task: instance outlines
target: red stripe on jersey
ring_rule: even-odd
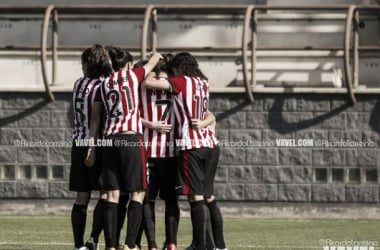
[[[133,102],[132,104],[133,112],[136,116],[137,118],[140,122],[139,124],[135,123],[132,124],[134,127],[142,132],[141,116],[138,108],[140,99],[139,98],[139,93],[138,91],[140,84],[137,84],[133,86],[132,96]],[[139,83],[144,79],[141,80],[141,81],[138,79],[136,74],[134,74],[130,77]],[[144,70],[141,72],[145,72]],[[139,126],[139,128],[136,127]],[[141,69],[143,69],[142,67]]]
[[[150,121],[153,121],[152,114],[151,104],[152,102],[151,95],[152,91],[150,90],[148,90],[143,87],[140,89],[143,91],[145,91],[145,97],[147,99],[143,99],[144,97],[141,99],[144,100],[143,109],[144,111],[143,118]],[[149,129],[144,127],[143,129],[144,131],[144,140],[148,142],[148,144],[146,148],[147,150],[147,155],[148,157],[152,157],[153,153],[152,152],[152,141],[153,135],[155,131],[153,129]]]
[[[183,154],[183,165],[182,163],[183,171],[183,190],[182,194],[184,195],[188,195],[189,193],[189,160],[188,151],[184,151]]]
[[[191,107],[191,109],[189,112],[189,127],[191,127],[191,118],[200,119],[197,115],[198,110],[197,106],[197,102],[196,95],[197,94],[196,87],[194,79],[190,78],[191,79],[187,79],[187,82],[190,82],[185,85],[189,88],[187,88],[187,100],[185,100],[189,103],[188,107],[192,106]],[[189,128],[189,135],[192,142],[198,144],[198,138],[195,130],[190,130]]]
[[[146,172],[147,174],[146,164],[147,166],[146,159],[146,153],[143,145],[143,141],[141,137],[142,136],[138,136],[138,140],[140,149],[142,168],[142,174],[141,179],[142,177],[142,187],[144,190],[147,189],[147,179]]]
[[[119,93],[120,93],[121,104],[122,106],[123,116],[121,120],[121,125],[118,130],[119,133],[123,132],[123,128],[122,124],[124,124],[127,118],[127,115],[124,113],[127,109],[128,111],[130,107],[127,106],[126,100],[126,96],[125,91],[123,88],[123,77],[125,77],[123,73],[126,71],[118,71],[118,85],[117,83]]]
[[[76,99],[78,95],[79,97],[80,90],[84,80],[86,79],[84,77],[77,80],[74,85],[73,92],[74,93],[72,103],[73,103],[74,115],[74,120],[73,118],[74,124],[74,129],[73,136],[72,134],[73,139],[78,138],[78,136],[80,133],[80,127],[78,123],[77,117],[76,106]]]
[[[164,150],[165,147],[161,147],[163,146],[161,144],[163,143],[162,139],[167,136],[166,135],[166,134],[157,133],[156,131],[157,135],[156,149],[157,155],[161,155],[161,150]],[[157,121],[159,121],[163,120],[162,113],[163,113],[162,111],[163,105],[159,105],[156,101],[155,106],[156,106],[157,117]],[[163,100],[162,99],[162,91],[156,90],[156,99],[157,100]],[[153,144],[152,146],[154,146]]]
[[[88,121],[89,127],[90,129],[90,125],[92,114],[92,109],[94,102],[96,93],[93,93],[97,91],[95,88],[91,88],[89,91],[88,95],[88,99],[92,101],[91,102],[87,102],[87,109],[88,115],[87,119]]]
[[[126,92],[126,95],[130,94],[128,98],[130,98],[129,101],[131,105],[132,106],[126,105],[127,109],[128,108],[129,113],[133,118],[133,115],[134,91],[133,92],[134,86],[132,85],[127,87],[129,88],[124,91],[128,91],[129,93]],[[128,119],[128,129],[129,127],[132,131],[133,130],[135,129],[133,125],[134,122],[136,122],[132,119]],[[128,79],[131,79],[131,76],[130,72],[127,72],[127,75]],[[133,79],[132,80],[133,82]],[[125,102],[125,99],[124,100]]]
[[[210,143],[210,147],[213,148],[217,146],[219,142],[218,141],[215,135],[215,133],[213,129],[210,126],[204,129],[205,137],[209,142]]]
[[[74,104],[75,106],[75,113],[78,118],[77,119],[78,134],[78,138],[83,138],[84,136],[85,130],[82,123],[82,119],[84,119],[83,115],[82,115],[84,110],[83,103],[82,101],[79,102],[77,101],[83,99],[83,95],[81,94],[86,88],[87,84],[87,80],[86,77],[83,81],[79,90],[79,92],[78,96],[76,96]],[[80,115],[79,116],[77,110],[81,111]]]
[[[176,99],[178,98],[179,100],[183,98],[182,97],[183,93],[180,93],[179,95],[174,98],[174,106],[173,108],[176,119],[176,132],[175,130],[176,138],[183,140],[183,136],[182,129],[183,125],[185,122],[185,112],[183,112],[183,110],[181,106],[181,103]],[[176,146],[181,149],[181,147],[176,141]]]
[[[113,77],[111,76],[108,80],[103,83],[101,87],[101,95],[103,104],[105,104],[107,103],[106,92],[107,92],[106,88],[106,84],[110,84],[111,80],[112,82]],[[109,119],[107,120],[105,120],[105,128],[104,133],[106,133],[107,127],[108,129],[111,125],[111,120]],[[105,113],[108,114],[110,113],[110,109],[108,105],[104,105],[105,107]]]
[[[153,121],[152,110],[152,95],[153,91],[147,89],[143,87],[142,86],[141,91],[144,91],[145,95],[144,98],[142,95],[142,100],[144,100],[143,111],[144,119],[151,121]],[[154,131],[155,130],[151,129],[144,128],[144,140],[148,142],[147,151],[147,155],[148,157],[152,157],[152,149],[153,145],[151,145]],[[145,136],[147,132],[148,134],[149,135]],[[140,92],[141,94],[143,93],[141,92]]]
[[[82,105],[81,103],[81,107],[84,111],[85,115],[85,119],[87,119],[88,114],[89,116],[89,112],[87,109],[87,112],[85,111],[86,100],[87,102],[89,101],[85,99],[86,95],[89,91],[88,92],[89,88],[88,87],[91,81],[89,78],[87,81],[87,83],[85,83],[85,87],[84,90],[86,91],[82,91],[82,99],[85,100]],[[86,138],[87,134],[86,132],[86,128],[84,127],[82,127],[82,138]],[[89,128],[89,123],[87,123],[87,127]]]

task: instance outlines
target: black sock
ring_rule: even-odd
[[[93,221],[92,228],[90,236],[93,238],[96,243],[99,241],[99,236],[104,226],[104,208],[105,200],[103,199],[99,199],[94,209],[93,216]]]
[[[121,231],[123,227],[127,211],[127,204],[129,199],[129,195],[127,194],[122,194],[124,195],[120,195],[119,199],[118,208],[117,226],[116,239],[116,243],[119,244],[120,242],[120,237]]]
[[[165,201],[165,228],[166,244],[173,243],[177,246],[177,237],[179,220],[180,216],[180,212],[179,208],[178,203],[177,201]]]
[[[191,214],[191,221],[192,223],[194,240],[196,245],[196,249],[199,250],[204,250],[205,248],[205,230],[206,232],[205,225],[205,218],[204,209],[203,204],[204,206],[204,201],[202,200],[198,201],[190,202]]]
[[[84,242],[83,238],[85,230],[86,223],[87,207],[88,206],[80,205],[74,203],[71,213],[71,221],[74,240],[75,247],[78,248],[84,246]]]
[[[209,249],[214,249],[215,247],[213,235],[213,231],[210,217],[210,213],[208,208],[205,203],[203,206],[205,215],[206,229],[206,248]]]
[[[127,222],[127,234],[126,238],[125,243],[128,247],[133,249],[135,245],[136,238],[139,230],[142,219],[142,204],[136,201],[132,200],[131,200],[128,207],[127,214],[128,221]]]
[[[216,247],[222,249],[226,248],[225,241],[224,242],[223,223],[223,218],[220,210],[218,206],[217,205],[216,200],[212,200],[214,201],[207,203],[208,209],[209,209],[212,226],[214,239]]]
[[[148,244],[148,248],[157,248],[156,242],[155,239],[155,202],[153,201],[144,201],[143,206],[143,217],[142,221],[144,225],[144,228],[147,239]]]
[[[117,220],[117,212],[118,204],[112,202],[106,201],[104,207],[104,235],[106,247],[110,248],[113,247],[117,248],[116,243]]]
[[[136,245],[141,249],[142,233],[143,235],[144,229],[144,225],[143,220],[140,225],[140,227],[136,237],[135,244]]]

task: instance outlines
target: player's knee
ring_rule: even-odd
[[[204,200],[204,196],[202,195],[189,195],[188,198],[189,202],[199,201]]]
[[[145,195],[145,191],[135,191],[137,192],[132,192],[132,196],[131,199],[140,203],[143,204],[144,199]]]
[[[146,205],[155,205],[155,200],[145,200],[144,198],[143,204]]]
[[[100,199],[105,200],[107,200],[107,192],[100,192]]]
[[[176,200],[165,200],[165,206],[168,207],[178,207],[178,201]]]
[[[84,206],[87,206],[89,202],[91,196],[91,192],[77,192],[76,198],[75,201],[76,204]]]
[[[208,203],[212,202],[216,199],[214,195],[209,195],[211,196],[205,196],[205,199],[207,203]]]
[[[108,191],[107,194],[107,201],[115,203],[118,203],[120,195],[120,194],[119,190],[114,190],[112,191]]]

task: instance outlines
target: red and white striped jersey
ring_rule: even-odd
[[[217,138],[216,139],[215,130],[209,126],[207,128],[202,131],[204,131],[204,135],[207,140],[209,141],[211,149],[212,148],[213,148],[219,144],[219,142]]]
[[[147,120],[152,122],[163,121],[174,126],[175,120],[173,112],[172,97],[171,93],[159,90],[147,89],[142,86],[140,90],[141,104],[141,117]],[[159,158],[174,157],[175,153],[174,128],[168,133],[161,133],[155,130],[143,127],[144,134],[144,138],[146,145],[147,156],[151,158]]]
[[[87,77],[81,77],[75,82],[73,90],[73,97],[74,121],[74,128],[72,136],[73,139],[88,139],[90,134],[90,124],[92,113],[93,104],[96,102],[102,102],[101,97],[100,88],[102,81],[98,79],[91,79]]]
[[[107,136],[120,133],[127,131],[133,131],[142,134],[142,126],[140,118],[139,105],[139,100],[138,89],[145,75],[144,67],[140,67],[129,70],[120,70],[114,73],[104,81],[101,87],[101,94],[105,109],[105,115],[106,113],[104,136]]]
[[[178,76],[180,77],[175,77],[169,78],[173,93],[175,94],[173,107],[175,115],[178,136],[178,140],[176,140],[177,148],[180,150],[188,150],[196,148],[213,147],[213,144],[210,142],[206,132],[207,128],[205,128],[199,131],[191,127],[191,119],[195,119],[204,120],[208,111],[209,91],[209,82],[198,77]]]

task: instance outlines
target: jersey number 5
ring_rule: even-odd
[[[82,105],[84,105],[84,99],[82,98],[75,98],[74,108],[75,112],[75,117],[77,122],[78,121],[80,125],[83,125],[83,123],[85,119],[85,114],[84,114]]]

